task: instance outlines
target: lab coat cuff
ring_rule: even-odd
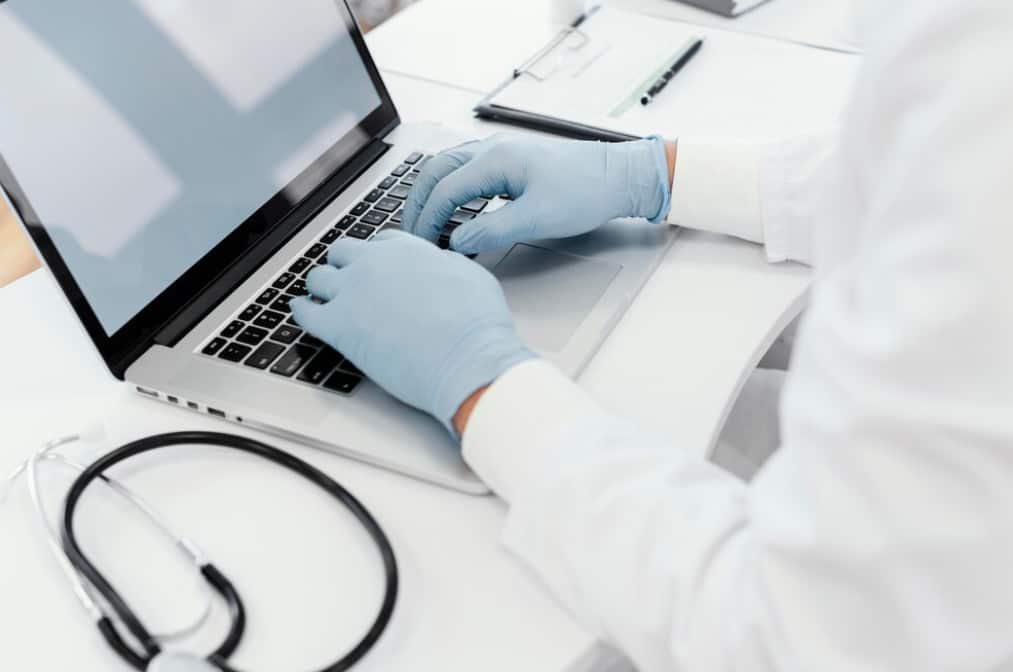
[[[600,414],[601,410],[591,398],[554,366],[542,360],[529,360],[513,367],[500,377],[483,395],[472,414],[462,439],[462,450],[465,461],[488,486],[505,500],[510,501],[519,494],[524,484],[537,481],[544,463],[551,459],[550,447],[543,445],[547,439],[558,434],[560,429],[587,417]]]
[[[694,229],[730,235],[754,242],[764,242],[760,187],[760,167],[767,145],[763,143],[716,141],[697,138],[680,138],[672,189],[672,204],[668,219],[669,223]]]
[[[812,192],[817,191],[811,175],[814,171],[811,164],[822,155],[824,144],[806,135],[798,138],[768,145],[760,162],[760,189],[762,202],[764,238],[768,261],[775,263],[791,260],[809,263],[812,245],[812,226],[811,219],[814,209]]]

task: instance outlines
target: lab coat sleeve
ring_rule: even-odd
[[[464,459],[510,504],[503,541],[591,632],[625,651],[641,672],[945,671],[1006,669],[1013,660],[1013,580],[1013,309],[1009,298],[1013,280],[1013,197],[1008,168],[1013,151],[1013,74],[1008,56],[1013,4],[982,1],[942,0],[931,7],[912,2],[893,4],[879,47],[871,45],[843,136],[847,150],[841,157],[860,207],[852,256],[823,271],[800,335],[782,406],[782,448],[747,486],[694,455],[701,447],[672,445],[611,415],[544,361],[526,362],[505,373],[479,402],[463,438]],[[961,78],[949,75],[953,63],[961,63]]]
[[[595,635],[625,651],[642,672],[678,669],[720,670],[721,650],[707,645],[708,633],[720,632],[741,567],[745,542],[747,489],[744,484],[714,465],[676,449],[606,412],[550,364],[535,360],[515,366],[488,389],[472,416],[462,441],[465,460],[511,506],[503,538],[505,546],[534,570],[570,611]]]
[[[778,262],[790,260],[808,264],[812,261],[812,225],[827,214],[820,211],[825,199],[819,198],[829,179],[828,163],[833,159],[836,133],[826,132],[773,142],[735,142],[689,137],[680,138],[678,142],[678,158],[672,186],[672,207],[667,219],[670,223],[694,229],[720,233],[763,244],[769,261]]]

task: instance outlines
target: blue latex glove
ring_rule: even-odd
[[[617,218],[640,217],[659,223],[669,212],[671,195],[664,141],[658,136],[634,142],[612,143],[502,136],[469,143],[437,155],[425,165],[408,197],[403,217],[403,230],[434,242],[455,209],[477,197],[508,194],[514,201],[498,211],[479,216],[455,229],[451,237],[451,249],[468,254],[502,247],[525,240],[568,237],[587,233]]]
[[[302,296],[290,302],[297,323],[347,357],[371,379],[400,400],[436,417],[453,433],[452,420],[462,403],[475,391],[492,382],[513,365],[536,356],[519,340],[499,282],[487,270],[464,257],[399,231],[383,231],[369,242],[346,238],[336,241],[329,250],[328,265],[318,267],[307,276],[307,290],[326,303],[317,304]]]

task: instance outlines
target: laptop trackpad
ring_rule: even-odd
[[[501,282],[509,305],[515,318],[520,336],[529,346],[544,352],[559,352],[563,350],[578,327],[594,308],[621,270],[621,265],[519,243],[493,268],[493,273]]]

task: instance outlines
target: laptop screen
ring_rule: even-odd
[[[105,333],[111,336],[272,199],[293,206],[321,183],[320,158],[341,145],[345,160],[370,140],[359,125],[382,104],[381,93],[356,44],[352,19],[341,0],[0,0],[0,63],[5,64],[0,86],[0,153]]]

